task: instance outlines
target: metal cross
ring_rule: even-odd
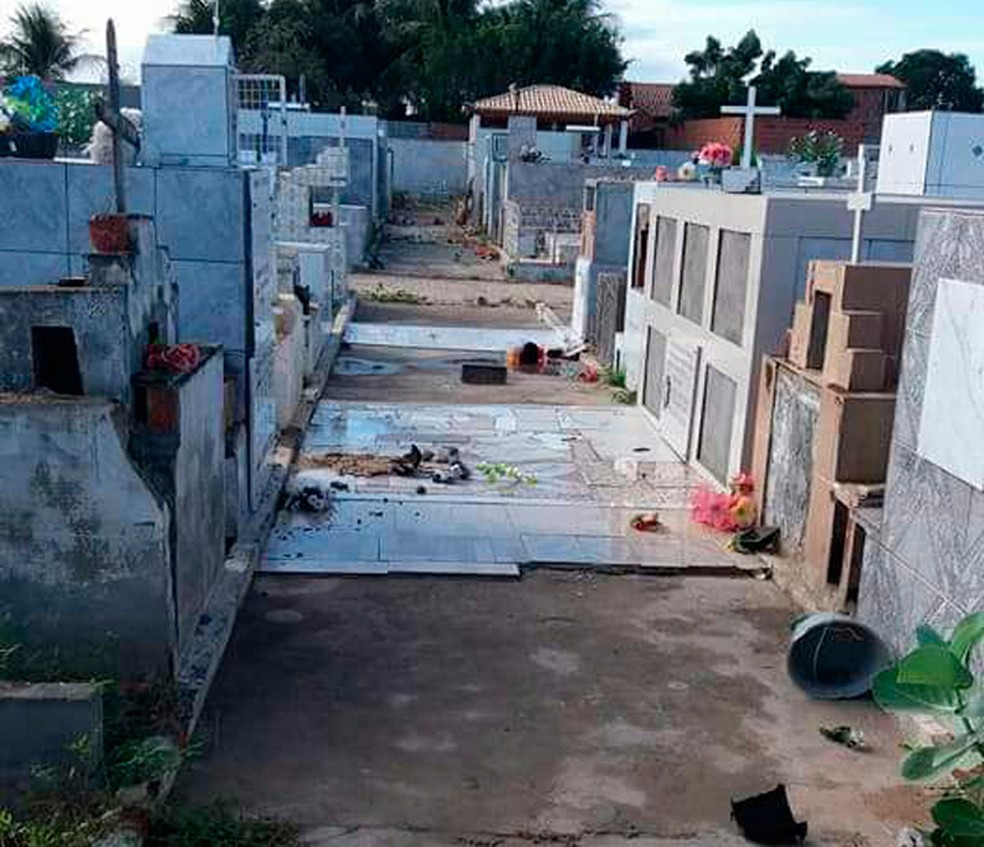
[[[746,169],[751,168],[754,131],[754,119],[756,115],[778,115],[782,112],[779,107],[756,107],[756,86],[748,86],[747,101],[745,106],[722,106],[720,110],[722,114],[744,115],[744,139],[740,167]]]
[[[111,18],[107,22],[106,34],[109,100],[108,104],[102,99],[97,100],[95,105],[96,116],[110,129],[112,136],[112,148],[114,191],[116,204],[116,213],[126,214],[126,204],[124,180],[124,168],[121,142],[125,141],[133,146],[138,151],[140,147],[138,128],[120,113],[120,88],[115,29]]]

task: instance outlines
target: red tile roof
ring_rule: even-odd
[[[906,86],[899,80],[888,74],[848,74],[838,73],[837,78],[843,85],[849,88],[872,88],[895,89],[904,89]]]
[[[668,118],[673,113],[672,96],[675,87],[675,83],[657,83],[625,82],[620,86],[619,97],[620,104],[633,109],[649,118]]]
[[[632,114],[631,110],[592,96],[556,85],[535,85],[516,89],[476,101],[470,108],[479,115],[521,114],[548,117],[562,117],[582,119],[589,122],[596,117],[627,118]]]

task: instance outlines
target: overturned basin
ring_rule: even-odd
[[[814,613],[804,617],[795,624],[787,656],[787,670],[792,680],[810,696],[819,699],[843,699],[861,696],[870,690],[875,676],[894,661],[891,651],[873,630],[852,618],[834,613]]]

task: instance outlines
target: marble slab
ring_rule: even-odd
[[[984,285],[943,278],[938,285],[933,320],[918,442],[919,455],[980,490],[984,489],[984,340]]]

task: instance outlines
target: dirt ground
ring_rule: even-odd
[[[602,383],[589,384],[561,375],[528,374],[510,369],[505,385],[472,385],[462,383],[460,377],[462,361],[504,359],[490,353],[351,345],[342,351],[325,395],[326,399],[335,400],[440,403],[483,403],[575,405],[612,404],[612,392]]]
[[[527,313],[533,321],[537,320],[534,307],[537,302],[544,302],[565,319],[569,317],[574,289],[568,285],[524,283],[499,280],[461,280],[430,276],[409,277],[382,273],[370,274],[352,274],[349,279],[349,288],[360,295],[360,308],[371,305],[379,305],[372,300],[380,291],[391,294],[398,291],[408,292],[429,306],[481,306],[491,315],[502,315],[513,309]],[[458,324],[467,325],[463,318],[459,318]]]
[[[876,845],[893,843],[893,833],[924,805],[912,790],[899,785],[893,722],[868,702],[812,703],[787,680],[783,656],[793,609],[773,585],[748,579],[688,579],[535,572],[518,581],[265,577],[257,579],[243,610],[203,722],[210,742],[204,758],[185,768],[178,789],[182,798],[199,803],[218,796],[236,798],[249,811],[298,820],[315,844],[420,845],[539,843],[638,845],[637,837],[691,838],[693,844],[719,844],[731,832],[729,800],[786,783],[796,814],[810,823],[811,844]],[[822,739],[817,728],[842,723],[863,729],[873,750],[862,754]]]

